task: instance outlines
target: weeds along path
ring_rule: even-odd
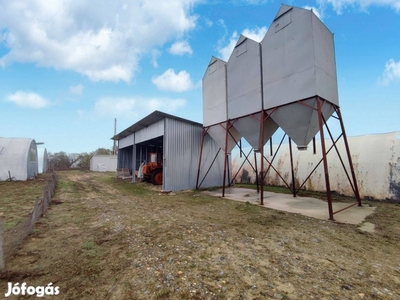
[[[114,174],[72,171],[59,173],[59,183],[54,203],[46,215],[36,224],[34,232],[24,243],[14,257],[8,262],[7,269],[0,277],[0,299],[4,294],[8,282],[26,282],[32,286],[43,286],[51,282],[60,288],[60,299],[400,299],[400,262],[398,258],[400,208],[396,206],[388,207],[381,205],[374,216],[374,224],[381,224],[376,233],[372,234],[360,232],[355,226],[334,223],[267,209],[251,204],[220,199],[193,191],[164,195],[151,185],[114,179]]]

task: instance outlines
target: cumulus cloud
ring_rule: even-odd
[[[156,85],[158,89],[165,91],[180,92],[184,92],[193,89],[194,85],[191,78],[189,73],[184,70],[179,72],[180,73],[175,73],[174,69],[169,69],[162,74],[162,75],[152,78],[152,82]]]
[[[219,55],[222,60],[227,61],[232,53],[232,52],[236,45],[239,38],[239,34],[235,31],[230,37],[227,43],[223,44],[220,40],[220,46],[218,50]],[[257,42],[261,42],[267,31],[267,27],[263,26],[265,27],[250,29],[244,29],[241,34]]]
[[[16,105],[20,107],[27,108],[36,109],[40,109],[46,107],[50,105],[50,102],[41,96],[35,93],[31,92],[28,92],[18,91],[15,93],[7,96],[5,100],[5,101],[14,103]]]
[[[69,87],[69,92],[74,95],[82,95],[84,88],[84,86],[80,84],[72,86]]]
[[[94,110],[96,115],[102,116],[113,117],[138,117],[149,114],[155,110],[160,110],[168,113],[172,113],[186,105],[186,100],[178,98],[179,99],[161,98],[151,98],[133,97],[131,98],[103,98],[96,102]]]
[[[322,6],[324,6],[329,3],[338,14],[341,14],[344,9],[350,7],[357,7],[362,10],[366,10],[371,6],[382,6],[389,7],[393,9],[397,12],[400,12],[400,0],[318,0],[318,3]]]
[[[50,6],[48,1],[36,0],[28,1],[22,0],[0,1],[0,30],[2,34],[3,43],[9,51],[0,58],[0,65],[5,66],[14,62],[28,62],[43,66],[74,71],[84,75],[95,81],[124,81],[129,82],[138,70],[139,62],[142,55],[172,40],[180,39],[196,25],[197,17],[192,14],[192,7],[198,0],[185,0],[163,1],[154,0],[140,1],[128,1],[124,0],[104,1],[93,7],[93,1],[87,0],[78,1],[52,0]]]
[[[399,80],[400,78],[400,60],[399,62],[395,62],[393,59],[389,59],[389,61],[387,61],[385,67],[382,77],[381,81],[383,85],[387,85],[396,80]]]
[[[186,41],[179,41],[172,44],[172,45],[169,50],[170,53],[174,55],[183,56],[181,55],[187,54],[191,55],[192,54],[192,50],[188,42]]]

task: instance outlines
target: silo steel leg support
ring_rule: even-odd
[[[259,148],[261,159],[260,164],[261,162],[260,170],[261,168],[259,183],[260,181],[260,205],[264,205],[264,128],[265,116],[265,112],[263,109],[261,113],[260,130],[260,143]]]
[[[226,129],[225,141],[224,158],[224,167],[223,182],[223,186],[222,197],[225,197],[226,179],[227,172],[228,156],[227,147],[228,149],[228,137],[230,128],[229,125],[229,121],[227,121],[225,131]]]
[[[342,131],[345,146],[348,158],[350,168],[352,176],[354,188],[355,197],[356,197],[358,204],[358,206],[362,206],[360,197],[356,178],[354,168],[352,161],[350,150],[348,143],[343,121],[339,107],[337,107],[336,112],[338,116],[340,123]]]
[[[294,172],[293,159],[293,155],[291,139],[289,136],[289,142],[290,158],[291,168],[292,184],[292,188],[293,197],[296,197],[295,177]]]
[[[329,214],[329,220],[330,220],[334,221],[332,203],[331,193],[330,186],[329,173],[327,159],[324,134],[323,128],[322,109],[322,100],[318,97],[317,96],[317,100],[318,118],[320,135],[323,160],[324,170],[325,175],[326,191],[328,204]]]
[[[208,129],[203,128],[201,144],[199,159],[198,168],[196,183],[196,190],[200,189],[199,188],[199,183],[200,171],[202,158],[204,142],[205,136],[207,132]]]

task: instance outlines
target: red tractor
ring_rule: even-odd
[[[163,168],[161,160],[158,153],[150,153],[150,159],[148,163],[144,164],[143,169],[143,177],[146,182],[150,182],[154,184],[155,185],[161,185],[163,182],[163,176],[162,172]]]

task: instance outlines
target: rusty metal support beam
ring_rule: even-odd
[[[198,190],[205,179],[210,171],[213,165],[219,154],[221,150],[221,149],[220,147],[216,154],[206,173],[200,183],[196,188]]]
[[[261,167],[260,177],[261,177],[259,181],[261,185],[260,188],[260,205],[264,205],[264,125],[265,119],[264,121],[265,112],[263,109],[261,113],[260,130],[260,140],[259,149],[261,157],[261,164],[260,169]]]
[[[258,172],[257,159],[256,151],[254,151],[254,155],[255,169],[256,179],[257,193],[261,192],[260,191],[259,184]]]
[[[232,178],[232,183],[236,178],[236,177],[242,168],[243,166],[246,162],[247,161],[253,170],[257,174],[256,166],[253,166],[253,165],[249,159],[250,158],[248,158],[253,150],[253,148],[249,151],[247,155],[242,150],[242,148],[240,148],[240,152],[241,156],[243,154],[245,158],[241,165],[238,169],[236,173]]]
[[[288,138],[289,142],[290,159],[291,167],[292,185],[292,189],[293,197],[296,197],[295,179],[294,170],[293,162],[293,158],[292,145],[291,138],[290,137]]]
[[[200,189],[199,188],[199,181],[201,165],[203,151],[205,135],[207,134],[208,128],[203,128],[202,135],[201,145],[200,152],[199,162],[198,165],[198,169],[196,181],[196,190]]]
[[[228,142],[229,126],[229,121],[226,121],[226,125],[225,130],[226,130],[225,139],[224,159],[224,165],[223,182],[223,186],[222,197],[225,197],[226,180],[226,176],[228,160],[227,150],[228,146]]]
[[[335,214],[341,212],[356,205],[358,205],[358,202],[356,202],[348,206],[334,212],[332,213]]]
[[[343,119],[341,115],[340,109],[338,106],[336,110],[340,122],[343,135],[345,146],[347,154],[351,172],[353,180],[354,188],[355,195],[358,203],[358,206],[362,206],[361,201],[360,194],[359,196],[359,191],[356,178],[353,164],[348,143],[347,136],[345,131]]]
[[[319,130],[320,132],[321,144],[323,160],[325,179],[326,187],[326,192],[328,204],[329,216],[329,220],[334,220],[333,213],[332,202],[330,185],[329,174],[327,158],[325,144],[324,130],[323,126],[322,111],[322,101],[318,96],[317,98],[318,116]]]

